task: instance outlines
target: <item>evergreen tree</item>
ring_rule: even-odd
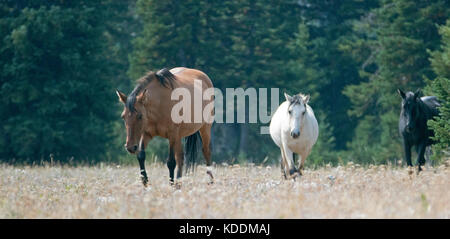
[[[317,167],[323,166],[329,163],[336,166],[339,162],[339,158],[338,153],[334,150],[335,144],[335,138],[333,135],[333,129],[331,125],[326,121],[326,118],[323,113],[319,113],[315,112],[315,115],[318,121],[320,127],[319,132],[319,136],[316,143],[313,148],[305,164],[306,166]]]
[[[434,138],[437,142],[437,149],[442,150],[448,150],[450,143],[450,20],[447,20],[446,25],[440,27],[439,31],[442,37],[441,49],[435,51],[431,53],[431,64],[434,71],[437,76],[437,78],[430,83],[427,89],[431,95],[437,96],[441,103],[440,112],[439,117],[428,122],[429,126],[434,130],[435,134]]]
[[[356,84],[362,80],[358,73],[358,63],[346,49],[353,33],[353,23],[357,21],[369,11],[379,5],[377,0],[362,1],[356,0],[345,0],[343,1],[299,1],[302,11],[302,17],[310,30],[311,44],[314,46],[313,51],[317,56],[314,60],[321,70],[320,78],[315,83],[320,96],[317,100],[317,108],[321,109],[325,112],[336,139],[336,150],[342,150],[346,148],[346,143],[352,139],[355,121],[347,116],[347,110],[350,106],[350,101],[342,92],[345,87],[350,84]]]
[[[76,160],[98,161],[112,158],[108,153],[113,138],[112,123],[117,117],[116,99],[114,95],[114,70],[111,63],[108,41],[105,37],[107,21],[113,12],[110,8],[121,9],[120,4],[112,5],[111,1],[58,1],[7,1],[0,3],[0,10],[2,14],[0,36],[2,43],[0,47],[0,94],[2,98],[0,121],[2,135],[0,141],[0,157],[2,161],[17,160],[47,160],[52,153],[56,160],[64,161],[72,157]]]
[[[393,1],[387,0],[381,2],[381,7],[373,11],[371,28],[367,28],[365,37],[371,40],[376,33],[375,39],[368,42],[372,51],[369,56],[364,62],[364,66],[361,72],[361,76],[366,77],[366,80],[358,84],[347,86],[344,92],[350,99],[353,105],[349,112],[351,116],[356,116],[359,120],[353,141],[349,145],[349,152],[353,160],[360,162],[369,162],[382,163],[387,161],[402,158],[403,153],[398,132],[398,117],[400,109],[400,99],[396,92],[397,88],[412,90],[424,86],[424,77],[433,78],[434,74],[431,68],[426,49],[434,50],[439,44],[440,39],[436,26],[438,24],[443,24],[450,14],[449,1],[419,1],[403,0]]]

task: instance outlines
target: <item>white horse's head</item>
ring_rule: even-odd
[[[290,134],[293,138],[297,138],[300,136],[304,119],[307,109],[307,104],[309,100],[310,96],[309,95],[305,96],[306,95],[298,94],[293,96],[289,96],[286,92],[285,95],[284,93],[285,97],[289,103],[288,110],[289,111],[285,113],[288,114],[289,123],[290,129]]]

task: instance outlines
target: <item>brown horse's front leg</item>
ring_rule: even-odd
[[[150,139],[150,137],[143,135],[141,138],[139,145],[139,151],[137,155],[137,158],[139,162],[141,177],[143,185],[146,187],[148,183],[148,179],[147,174],[145,168],[145,150],[146,146]]]
[[[139,162],[141,177],[143,185],[146,187],[148,183],[148,179],[147,174],[145,168],[145,150],[140,150],[140,152],[138,154],[137,158]]]

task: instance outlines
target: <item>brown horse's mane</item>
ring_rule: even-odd
[[[164,68],[156,72],[150,71],[144,76],[139,79],[136,86],[127,98],[127,100],[126,105],[131,112],[136,111],[134,107],[136,100],[137,95],[154,79],[158,79],[160,84],[164,87],[168,88],[173,89],[173,83],[176,79],[174,75],[166,68]]]

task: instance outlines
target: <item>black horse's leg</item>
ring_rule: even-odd
[[[421,165],[422,167],[425,163],[425,160],[424,155],[426,148],[426,142],[422,142],[417,146],[418,148],[418,159],[417,157],[418,168],[419,172],[422,171]]]
[[[174,158],[174,153],[172,145],[170,145],[169,148],[169,157],[167,163],[167,164],[169,171],[170,180],[170,184],[173,184],[174,182],[174,172],[176,165],[175,156]]]
[[[405,139],[403,144],[405,153],[406,162],[408,166],[412,166],[411,157],[411,147],[409,143],[408,143]]]
[[[425,151],[425,164],[429,166],[433,165],[430,163],[432,163],[430,159],[430,158],[432,154],[431,146],[426,146]]]
[[[147,174],[145,168],[145,150],[143,150],[141,149],[137,157],[139,162],[140,168],[141,178],[144,185],[145,186],[147,186],[148,180]]]

